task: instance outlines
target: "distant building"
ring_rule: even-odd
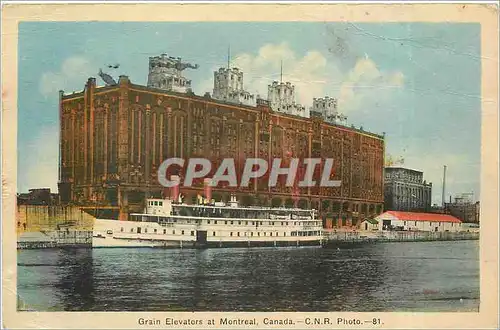
[[[243,72],[236,68],[219,68],[219,70],[214,72],[214,84],[212,97],[217,100],[223,101],[231,103],[242,104],[252,106],[256,106],[256,99],[254,95],[244,90],[243,79]]]
[[[423,178],[423,172],[400,167],[385,167],[384,190],[384,206],[385,210],[404,211],[431,211],[432,183],[427,183]]]
[[[378,230],[394,230],[417,231],[422,231],[443,232],[448,231],[453,232],[461,230],[461,221],[457,218],[453,216],[444,214],[409,212],[395,211],[388,211],[383,213],[375,218],[379,223]]]
[[[28,193],[21,193],[17,195],[17,205],[55,205],[59,203],[59,195],[56,193],[51,193],[50,188],[38,188],[36,189],[30,189]]]
[[[445,203],[445,211],[450,214],[458,218],[463,222],[470,223],[479,223],[480,206],[479,202],[474,202],[472,198],[472,194],[466,193],[455,197],[454,202]]]

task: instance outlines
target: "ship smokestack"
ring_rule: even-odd
[[[171,192],[170,197],[172,201],[178,201],[179,197],[179,186],[180,180],[179,176],[175,175],[172,175],[170,180],[177,183],[175,185],[171,187]]]
[[[210,202],[212,198],[212,188],[211,186],[212,180],[211,178],[208,178],[204,179],[204,194],[207,201]]]

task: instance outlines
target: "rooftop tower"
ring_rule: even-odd
[[[191,80],[189,80],[182,75],[182,71],[188,68],[195,69],[199,68],[197,64],[194,65],[189,63],[183,62],[180,57],[172,57],[165,54],[149,58],[149,70],[147,87],[151,87],[171,91],[185,93],[191,90]]]

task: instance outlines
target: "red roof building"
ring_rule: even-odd
[[[388,211],[384,213],[392,215],[400,220],[413,221],[420,221],[443,222],[447,222],[462,223],[459,219],[453,216],[447,214],[427,213],[414,212],[392,211]]]
[[[426,213],[413,212],[393,211],[387,211],[374,218],[379,221],[379,230],[391,230],[396,229],[400,230],[421,231],[459,231],[462,222],[457,218],[448,214]]]

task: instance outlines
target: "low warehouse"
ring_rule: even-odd
[[[379,223],[378,230],[400,230],[413,231],[454,232],[461,230],[461,221],[455,217],[445,214],[424,213],[412,212],[390,211],[386,211],[375,218]]]

